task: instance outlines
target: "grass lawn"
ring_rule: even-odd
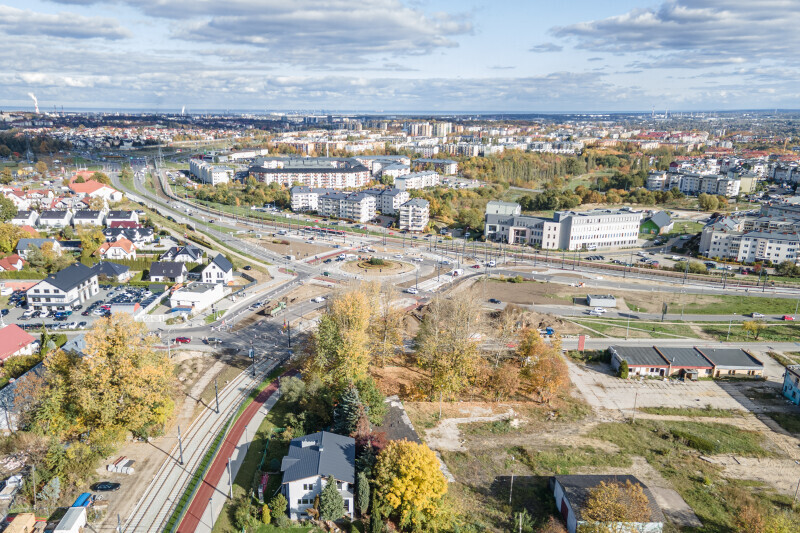
[[[760,312],[764,314],[781,315],[794,313],[798,301],[791,299],[724,295],[714,296],[715,301],[711,303],[696,304],[691,302],[693,295],[685,295],[686,302],[684,312],[688,314],[734,314],[745,315],[754,312]],[[674,313],[675,306],[680,306],[680,302],[675,301],[671,304]]]
[[[670,416],[698,417],[731,418],[744,416],[744,412],[733,410],[713,408],[708,406],[703,408],[683,408],[661,407],[648,407],[640,408],[639,411],[650,414]]]
[[[731,342],[756,342],[752,334],[744,330],[741,325],[734,324],[730,330],[730,336],[728,336],[728,324],[702,325],[702,332],[715,336],[720,341],[728,340]],[[800,324],[791,324],[785,324],[770,325],[761,332],[757,341],[791,342],[796,340],[800,334]]]
[[[604,423],[593,429],[589,435],[616,444],[623,455],[641,455],[666,478],[692,508],[704,525],[699,531],[706,533],[719,533],[736,531],[734,520],[735,515],[741,503],[753,500],[769,512],[791,508],[791,497],[780,495],[764,486],[754,491],[752,481],[722,478],[719,467],[701,460],[700,456],[707,453],[707,447],[713,448],[713,453],[757,457],[774,455],[763,447],[766,442],[762,434],[739,429],[733,425],[696,422],[675,422],[643,420],[634,424],[626,423]]]
[[[694,338],[698,338],[698,334],[687,324],[667,324],[652,322],[643,322],[636,320],[630,320],[630,333],[634,336],[648,336],[654,338],[677,338],[681,337]],[[588,318],[574,321],[580,325],[585,326],[605,334],[612,336],[624,336],[626,331],[628,322],[624,319],[606,319],[602,318],[592,319]]]
[[[766,414],[777,423],[785,430],[795,435],[800,435],[800,413],[793,413],[771,412]]]
[[[530,468],[532,472],[538,475],[568,475],[574,472],[576,468],[587,467],[630,467],[632,462],[629,456],[610,453],[589,446],[574,448],[563,446],[558,446],[551,450],[536,450],[531,448],[521,447],[514,448],[513,453],[521,462]]]

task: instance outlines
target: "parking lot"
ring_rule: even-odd
[[[96,319],[109,315],[113,305],[137,303],[144,308],[162,295],[154,294],[149,290],[142,287],[101,285],[98,294],[89,300],[76,306],[72,311],[55,312],[37,311],[25,308],[25,298],[23,293],[19,292],[11,293],[8,306],[1,311],[4,319],[8,323],[15,323],[25,330],[39,330],[43,325],[49,330],[81,330],[90,327]]]

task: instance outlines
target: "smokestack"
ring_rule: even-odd
[[[35,95],[31,92],[29,92],[28,95],[33,101],[35,106],[35,113],[39,115],[38,101]]]

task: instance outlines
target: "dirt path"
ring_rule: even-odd
[[[482,422],[489,422],[507,419],[514,420],[517,416],[512,408],[504,413],[486,416],[473,416],[461,418],[448,418],[443,420],[435,427],[425,431],[425,440],[432,449],[440,451],[466,451],[461,436],[461,431],[458,426],[460,424]]]

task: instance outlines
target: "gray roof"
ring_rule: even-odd
[[[190,244],[185,246],[179,247],[172,247],[166,252],[162,254],[161,258],[174,258],[180,255],[185,254],[194,259],[200,259],[203,254],[202,250],[197,247]]]
[[[130,220],[133,218],[133,211],[117,210],[113,210],[108,212],[107,219]]]
[[[54,274],[49,276],[43,280],[65,292],[70,290],[96,275],[93,269],[81,263],[75,263]]]
[[[95,220],[100,216],[101,212],[96,210],[80,210],[75,213],[74,218],[76,220]]]
[[[521,209],[520,205],[514,202],[508,202],[492,200],[486,204],[485,213],[488,215],[500,215],[511,216],[518,215]]]
[[[428,207],[430,203],[426,200],[421,198],[413,198],[404,203],[401,207],[403,206],[420,207]]]
[[[61,349],[66,352],[69,352],[83,356],[85,356],[86,344],[85,339],[85,335],[82,333],[72,339],[68,341],[63,345]]]
[[[688,367],[711,368],[713,365],[706,359],[694,348],[667,348],[655,347],[674,367]]]
[[[290,440],[288,453],[283,459],[281,466],[283,474],[283,483],[319,476],[325,477],[332,475],[336,480],[354,484],[355,476],[355,439],[328,432],[323,431]]]
[[[667,227],[671,222],[671,218],[669,214],[665,211],[659,211],[650,217],[650,220],[660,228]]]
[[[222,254],[218,253],[211,262],[217,265],[221,269],[226,272],[232,270],[233,266],[229,260]]]
[[[760,370],[764,368],[761,362],[744,350],[732,348],[697,348],[706,358],[713,362],[716,368],[731,369],[745,369]]]
[[[56,244],[58,242],[55,239],[47,238],[23,238],[18,241],[16,251],[24,251],[28,250],[30,246],[37,248],[41,248],[42,245],[48,242]]]
[[[127,272],[130,270],[130,267],[123,265],[115,263],[105,261],[101,261],[96,264],[92,267],[96,274],[101,275],[105,275],[110,277],[114,276],[114,277]]]
[[[59,220],[63,219],[69,215],[69,212],[65,210],[49,210],[41,213],[40,219],[48,219]]]
[[[457,164],[457,162],[453,160],[445,159],[425,158],[421,158],[413,161],[415,163],[423,163],[446,164]]]
[[[174,278],[186,272],[186,269],[184,263],[167,261],[152,262],[149,272],[150,277],[156,276],[163,277]]]
[[[610,483],[615,482],[624,484],[628,481],[641,486],[647,498],[651,513],[650,522],[664,522],[664,516],[653,495],[647,486],[634,476],[630,475],[559,475],[553,477],[562,487],[573,511],[577,520],[582,521],[582,512],[589,497],[591,490],[602,482]]]
[[[621,360],[627,361],[629,366],[643,366],[664,367],[669,366],[667,362],[654,347],[611,346],[608,348],[616,353]]]

